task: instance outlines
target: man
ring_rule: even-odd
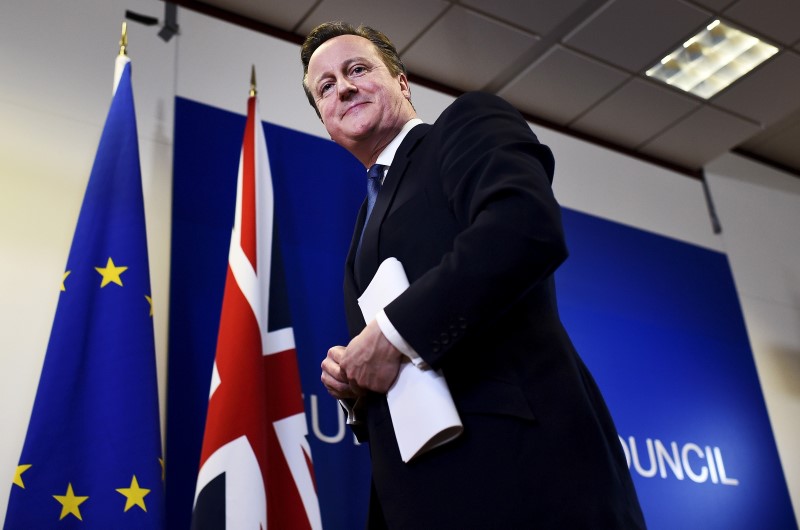
[[[368,527],[421,529],[472,528],[644,528],[644,522],[614,425],[598,389],[575,351],[559,319],[552,274],[567,255],[557,203],[550,189],[554,164],[550,149],[540,144],[518,112],[498,97],[473,92],[457,99],[433,125],[421,124],[413,108],[405,68],[387,37],[370,28],[330,22],[312,30],[301,49],[306,93],[332,139],[370,169],[376,162],[384,166],[382,186],[367,222],[367,203],[360,210],[346,266],[344,286],[348,325],[353,338],[349,345],[331,347],[322,365],[322,382],[334,397],[352,403],[360,423],[355,433],[369,441],[373,475]],[[405,464],[400,457],[385,397],[403,361],[443,370],[465,429],[462,436]],[[365,323],[356,302],[381,262],[391,256],[402,262],[411,285],[374,320]]]

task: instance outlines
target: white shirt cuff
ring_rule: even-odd
[[[381,331],[390,343],[402,353],[408,357],[415,366],[421,369],[425,369],[429,368],[428,364],[419,355],[403,338],[392,324],[383,310],[377,312],[376,319],[377,323]]]

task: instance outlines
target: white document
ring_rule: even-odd
[[[441,373],[432,369],[421,369],[409,362],[403,362],[397,378],[387,393],[387,400],[402,460],[406,463],[419,454],[452,440],[462,433],[463,427],[445,379]],[[370,284],[357,302],[367,323],[373,320],[377,313],[403,292],[409,285],[403,266],[396,258],[388,258],[380,266]]]

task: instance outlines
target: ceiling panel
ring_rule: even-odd
[[[697,169],[707,162],[729,150],[731,145],[737,145],[759,131],[758,125],[712,107],[703,106],[643,146],[640,151],[646,154],[673,161],[678,164]]]
[[[279,29],[286,31],[292,31],[314,5],[317,0],[303,0],[281,1],[280,9],[276,9],[273,4],[259,0],[204,0],[205,3],[254,20],[265,22]]]
[[[748,152],[755,153],[763,157],[773,160],[782,166],[800,168],[800,108],[771,127],[755,135],[742,144],[740,148]]]
[[[798,138],[800,138],[800,119],[796,118],[787,124],[786,128],[771,135],[768,140],[764,142],[756,148],[750,148],[748,142],[741,146],[744,150],[752,152],[758,155],[763,159],[771,160],[781,166],[788,168],[796,168],[800,167],[800,149],[798,149]]]
[[[564,132],[597,138],[604,145],[635,153],[639,147],[649,160],[661,160],[671,167],[684,167],[689,174],[724,151],[737,150],[791,169],[800,176],[800,150],[798,146],[800,109],[800,0],[403,0],[173,0],[180,5],[297,42],[316,24],[329,19],[368,23],[387,34],[394,41],[410,70],[412,83],[445,89],[448,95],[475,88],[500,94],[533,119],[547,120]],[[708,101],[660,85],[647,78],[643,71],[717,16],[782,47],[775,57]]]
[[[496,17],[506,22],[523,28],[539,35],[545,34],[562,22],[587,0],[531,0],[526,1],[512,0],[461,0],[461,4],[479,11]]]
[[[570,127],[596,137],[600,137],[630,148],[636,148],[698,107],[700,103],[695,99],[658,86],[651,82],[635,78],[616,91],[574,122]]]
[[[769,60],[749,75],[745,77],[712,99],[713,104],[759,122],[764,126],[772,125],[784,117],[789,112],[800,107],[800,56],[792,52],[783,52]]]
[[[416,74],[462,90],[480,89],[501,72],[509,62],[513,61],[536,44],[538,37],[459,6],[454,6],[404,52],[404,60],[412,75]]]
[[[770,38],[785,46],[792,45],[800,39],[800,3],[796,0],[740,0],[724,12],[725,17],[736,23],[749,28],[762,35]]]
[[[675,46],[687,38],[712,17],[708,12],[677,0],[615,0],[599,11],[564,40],[568,45],[630,71],[638,72],[650,66],[659,60]]]
[[[403,0],[403,2],[365,2],[361,0],[325,0],[319,4],[303,22],[298,29],[299,34],[306,35],[317,25],[327,21],[340,20],[357,25],[362,23],[370,26],[390,36],[397,49],[401,51],[413,41],[427,25],[449,7],[450,3],[443,0]]]
[[[738,0],[694,0],[694,3],[700,6],[708,9],[715,12],[720,12],[727,7],[735,3]]]
[[[561,124],[567,124],[626,80],[629,76],[625,73],[559,46],[555,46],[548,53],[499,93],[520,109],[533,115]]]

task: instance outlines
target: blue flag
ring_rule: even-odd
[[[124,65],[105,124],[83,202],[61,286],[61,292],[21,458],[14,477],[4,529],[62,528],[133,529],[161,528],[165,503],[151,295],[138,145],[129,63],[123,56]]]

